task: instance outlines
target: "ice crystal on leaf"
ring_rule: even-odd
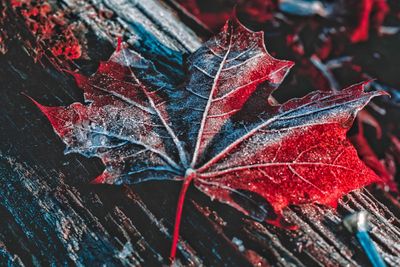
[[[36,103],[50,121],[54,129],[66,144],[68,152],[80,153],[88,157],[99,157],[105,165],[105,171],[93,181],[97,183],[130,184],[152,179],[184,180],[178,206],[171,258],[174,258],[184,197],[188,185],[192,182],[200,190],[212,198],[230,205],[252,217],[276,223],[282,210],[289,204],[316,203],[334,205],[343,194],[371,183],[378,181],[378,177],[360,161],[355,150],[346,138],[346,132],[358,111],[381,92],[364,92],[362,84],[355,85],[336,93],[317,91],[282,104],[275,104],[270,94],[282,81],[293,62],[274,59],[265,49],[262,33],[249,31],[235,18],[226,23],[221,32],[206,43],[189,58],[186,83],[179,85],[162,73],[149,61],[129,49],[118,49],[107,62],[101,63],[96,73],[90,77],[74,74],[78,84],[83,90],[86,103],[75,103],[67,107],[46,107]],[[268,211],[256,203],[246,192],[258,195],[267,201],[278,216],[274,218],[268,215]]]

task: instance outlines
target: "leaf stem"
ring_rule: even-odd
[[[189,169],[186,173],[184,181],[181,188],[177,205],[175,220],[174,229],[171,248],[170,255],[171,266],[172,266],[175,260],[177,246],[179,239],[179,232],[182,213],[185,196],[188,188],[191,182],[196,175],[196,173],[191,169]]]

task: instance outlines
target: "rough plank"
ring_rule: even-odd
[[[167,264],[176,203],[180,184],[171,182],[153,182],[132,186],[95,186],[85,183],[101,172],[102,167],[99,161],[75,155],[63,155],[64,146],[54,133],[45,118],[20,92],[23,92],[48,105],[65,105],[82,99],[81,93],[70,76],[59,72],[44,62],[44,66],[34,62],[24,47],[23,39],[13,41],[9,46],[9,53],[0,57],[0,115],[0,217],[0,265],[23,266],[63,265],[156,266]],[[371,235],[388,264],[392,266],[400,266],[400,206],[398,200],[380,189],[360,190],[347,195],[340,204],[337,211],[314,205],[290,208],[286,212],[286,218],[300,226],[300,231],[293,232],[254,222],[228,206],[213,201],[191,187],[184,209],[181,234],[183,241],[179,248],[178,257],[182,265],[197,266],[269,266],[368,266],[368,262],[355,238],[349,235],[341,225],[342,218],[355,210],[365,209],[373,214],[373,227]],[[100,60],[104,60],[112,51],[117,36],[123,34],[135,50],[178,77],[182,74],[181,64],[185,54],[192,52],[200,45],[202,39],[178,20],[172,8],[156,0],[129,1],[115,0],[94,0],[90,1],[65,0],[58,2],[58,8],[67,9],[88,28],[87,39],[89,59],[75,62],[81,70],[87,72],[93,71]],[[98,14],[106,9],[114,14],[108,22]],[[20,20],[15,16],[16,29],[21,29]]]

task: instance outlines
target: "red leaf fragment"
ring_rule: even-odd
[[[389,10],[388,5],[385,0],[363,0],[361,1],[354,1],[355,6],[355,10],[359,10],[356,15],[357,23],[352,32],[350,36],[351,42],[355,43],[364,41],[368,40],[371,27],[375,32],[379,32],[379,28],[382,24]]]
[[[378,158],[368,143],[367,139],[361,134],[356,135],[352,136],[351,135],[350,140],[357,150],[359,156],[365,163],[369,167],[378,175],[393,192],[397,192],[397,187],[394,181],[393,174],[389,173],[386,168]]]
[[[380,161],[378,157],[371,147],[364,133],[364,123],[370,125],[375,129],[376,133],[376,138],[381,140],[382,136],[382,130],[380,125],[376,119],[365,110],[359,112],[357,118],[357,122],[358,130],[357,134],[351,135],[349,138],[352,143],[356,149],[359,157],[369,167],[384,181],[384,185],[389,187],[390,191],[397,192],[397,187],[394,180],[394,172],[392,171],[384,165],[383,161]]]
[[[153,179],[184,180],[178,204],[171,256],[172,261],[175,256],[183,203],[187,188],[192,180],[195,186],[212,198],[228,204],[257,219],[279,225],[281,211],[290,204],[317,203],[334,206],[339,198],[350,191],[381,180],[360,161],[355,150],[346,138],[346,133],[356,114],[374,97],[382,92],[364,92],[362,83],[337,92],[316,91],[298,99],[292,99],[280,105],[268,99],[275,88],[281,83],[292,63],[272,58],[265,49],[262,34],[250,31],[234,18],[226,24],[220,33],[207,42],[189,58],[187,82],[180,86],[157,70],[153,64],[134,52],[124,48],[118,49],[107,62],[101,63],[97,72],[89,78],[74,73],[78,84],[83,90],[86,104],[75,103],[67,107],[47,107],[37,104],[48,118],[58,134],[67,145],[67,151],[79,153],[89,157],[99,157],[105,165],[105,172],[92,182],[113,184],[132,183]],[[250,103],[256,89],[264,92],[262,112],[247,112],[252,109],[243,105]],[[246,192],[254,193],[266,200],[278,216],[275,220],[266,209],[249,196]],[[244,117],[238,115],[243,109],[247,111]]]
[[[185,11],[193,15],[194,17],[199,23],[213,31],[218,31],[230,17],[232,13],[232,9],[235,8],[239,14],[244,14],[253,21],[259,23],[265,23],[273,18],[273,11],[277,9],[278,4],[276,0],[244,0],[222,1],[198,0],[179,0],[177,1]]]
[[[80,58],[82,53],[82,49],[77,38],[75,36],[73,32],[74,24],[67,24],[63,13],[53,11],[51,6],[47,1],[39,0],[41,1],[23,0],[13,0],[11,3],[12,7],[21,14],[28,28],[35,37],[38,44],[36,48],[35,47],[38,59],[45,52],[41,50],[41,43],[47,44],[54,56],[72,60]]]

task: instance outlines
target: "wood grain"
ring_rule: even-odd
[[[58,71],[45,59],[40,63],[34,61],[25,42],[30,37],[20,17],[16,16],[6,7],[7,25],[1,25],[4,30],[18,32],[20,36],[7,42],[8,53],[0,56],[0,229],[0,266],[101,266],[155,266],[168,265],[169,249],[180,183],[168,182],[150,182],[133,186],[90,185],[86,183],[100,173],[103,167],[97,159],[87,159],[75,154],[63,155],[64,145],[52,130],[46,119],[22,92],[47,105],[67,105],[75,101],[82,101],[82,93],[69,75]],[[181,233],[182,241],[178,250],[178,265],[195,266],[369,266],[368,261],[356,240],[340,224],[344,216],[356,210],[368,210],[373,216],[372,237],[389,266],[400,266],[400,207],[398,199],[378,188],[358,190],[344,197],[336,211],[321,206],[309,205],[287,209],[285,213],[287,219],[301,227],[298,231],[287,231],[253,221],[226,205],[212,201],[194,188],[190,188],[184,208]],[[80,21],[84,26],[87,55],[70,66],[88,74],[94,71],[99,61],[106,59],[112,52],[118,35],[122,35],[135,50],[178,77],[183,73],[181,65],[185,56],[199,47],[204,36],[199,36],[179,19],[175,8],[157,0],[130,1],[123,0],[65,0],[52,3],[56,9],[68,11],[71,22]],[[112,12],[113,16],[106,21],[100,14],[106,10]],[[1,1],[3,8],[10,5],[8,1]]]

